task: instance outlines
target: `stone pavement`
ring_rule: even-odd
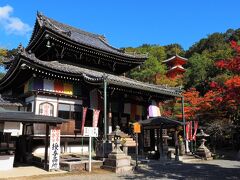
[[[240,179],[240,161],[224,160],[213,160],[211,161],[201,161],[182,163],[184,162],[177,162],[171,161],[173,162],[157,163],[151,163],[146,166],[141,167],[137,172],[124,178],[129,179],[140,179],[144,178],[149,179],[211,179],[209,180],[216,179]]]
[[[39,176],[44,175],[49,175],[58,174],[58,175],[66,173],[66,171],[57,171],[49,172],[37,167],[33,166],[18,166],[20,167],[15,167],[11,170],[4,171],[0,171],[0,179],[14,178],[25,177],[29,177],[37,175]]]
[[[61,172],[62,174],[57,173],[53,174],[49,174],[47,171],[44,175],[40,174],[37,176],[24,177],[20,178],[20,177],[14,179],[21,180],[30,180],[34,179],[47,180],[66,180],[64,179],[75,180],[81,179],[88,180],[106,180],[129,179],[127,180],[134,179],[211,179],[209,180],[216,179],[240,179],[240,161],[230,160],[213,160],[211,161],[206,161],[188,162],[164,161],[163,162],[159,161],[150,161],[146,164],[140,164],[139,169],[134,172],[123,175],[118,175],[101,169],[95,170],[91,173],[86,172],[70,173],[65,173]]]

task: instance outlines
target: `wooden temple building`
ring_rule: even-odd
[[[107,139],[109,133],[118,125],[126,133],[131,134],[130,122],[134,122],[149,118],[148,106],[153,105],[157,106],[158,102],[177,97],[182,98],[180,89],[154,85],[137,81],[123,76],[124,73],[144,63],[147,58],[147,55],[133,54],[129,54],[108,44],[107,40],[104,36],[90,33],[59,22],[43,15],[44,14],[38,13],[32,35],[26,48],[19,46],[17,55],[14,59],[10,61],[9,68],[6,74],[0,81],[0,92],[3,97],[11,97],[22,101],[21,109],[33,112],[37,115],[41,115],[57,117],[68,120],[67,123],[58,126],[61,128],[61,143],[66,144],[81,136],[82,126],[93,126],[93,116],[96,109],[100,112],[98,118],[97,127],[99,127],[99,139]],[[33,125],[24,127],[25,132],[32,135],[31,137],[39,143],[32,142],[32,148],[39,145],[46,132],[45,124],[35,123]],[[147,150],[154,149],[155,137],[155,129],[148,128],[142,132],[142,147]],[[178,56],[165,61],[170,62],[174,60],[182,65],[186,60]],[[86,119],[84,125],[82,121],[83,108],[87,108]],[[182,70],[182,66],[176,68]]]
[[[166,74],[167,76],[168,77],[173,79],[177,77],[182,76],[185,72],[186,71],[184,67],[182,66],[186,64],[188,59],[187,59],[176,54],[176,55],[168,59],[163,61],[167,66],[168,70]]]

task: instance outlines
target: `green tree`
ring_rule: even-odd
[[[185,73],[184,80],[185,88],[187,89],[191,87],[197,87],[207,79],[211,75],[212,71],[214,68],[214,64],[213,60],[209,59],[206,55],[201,55],[197,53],[196,53],[190,58],[189,59],[187,65],[187,69]]]
[[[185,54],[185,52],[181,45],[174,43],[176,44],[172,44],[164,46],[166,55],[167,55],[167,58],[169,58],[177,54],[181,56],[184,56]]]
[[[164,75],[166,71],[165,72],[166,66],[161,63],[166,57],[165,48],[161,46],[157,45],[155,45],[143,44],[143,45],[136,48],[129,47],[124,49],[127,52],[143,54],[148,54],[148,58],[143,65],[140,66],[130,71],[128,75],[130,77],[137,80],[152,83],[156,83],[155,80],[156,73]]]
[[[3,63],[3,58],[7,56],[8,52],[6,49],[0,48],[0,63],[1,67]]]
[[[228,59],[232,57],[233,55],[233,51],[228,42],[230,37],[232,37],[232,34],[230,34],[234,32],[229,31],[228,33],[214,33],[210,35],[206,38],[201,39],[200,41],[196,43],[192,46],[189,49],[186,53],[186,56],[190,58],[194,53],[203,54],[207,57],[213,59],[215,62],[215,60],[224,59]]]
[[[150,56],[140,68],[136,68],[131,71],[129,75],[132,78],[140,81],[152,83],[155,83],[155,76],[157,73],[164,74],[165,74],[165,66],[161,64],[156,57],[152,56]]]

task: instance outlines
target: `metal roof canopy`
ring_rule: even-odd
[[[36,115],[32,112],[14,111],[12,111],[0,109],[0,122],[14,122],[31,123],[35,123],[52,124],[60,124],[66,122],[68,121],[63,119],[62,118],[50,116]]]
[[[139,121],[138,123],[139,123],[143,126],[161,126],[161,124],[163,128],[170,128],[179,126],[183,126],[184,124],[185,123],[175,120],[165,117],[159,116],[157,117],[155,117],[144,120]]]

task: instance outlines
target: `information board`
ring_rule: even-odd
[[[88,137],[98,137],[98,127],[84,127],[84,131],[83,136]]]

